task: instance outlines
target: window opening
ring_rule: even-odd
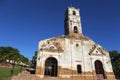
[[[80,46],[78,45],[80,44],[76,44],[76,47]]]
[[[73,15],[76,15],[76,13],[77,12],[73,11]]]
[[[74,33],[78,33],[78,31],[77,26],[74,26]]]

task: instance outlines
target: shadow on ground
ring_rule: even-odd
[[[31,73],[29,74],[35,74],[35,69],[31,68],[29,69],[25,69],[29,72]]]

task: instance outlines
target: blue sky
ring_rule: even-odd
[[[38,48],[38,42],[41,40],[52,37],[62,35],[64,34],[64,15],[65,11],[70,4],[70,0],[0,0],[0,46],[11,46],[18,49],[20,52],[22,54],[30,59],[31,59],[34,54],[34,53]],[[108,50],[116,50],[120,51],[120,0],[71,0],[73,6],[80,9],[80,13],[81,17],[83,34],[87,36]]]

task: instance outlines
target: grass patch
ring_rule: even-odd
[[[11,72],[11,68],[5,67],[0,67],[0,80],[4,80],[10,77],[12,77]],[[13,75],[17,75],[20,71],[20,67],[15,67],[14,70]],[[22,68],[22,70],[23,70],[23,69]]]

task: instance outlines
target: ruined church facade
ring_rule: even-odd
[[[87,37],[82,34],[82,29],[79,10],[73,7],[68,7],[68,8],[65,13],[64,28],[65,34],[61,36],[51,38],[39,41],[38,50],[36,68],[36,75],[40,77],[41,78],[43,78],[47,76],[51,77],[68,78],[74,78],[80,80],[95,80],[100,79],[115,80],[115,77],[113,72],[109,54],[108,51],[107,51],[98,44],[94,42],[94,41]]]

